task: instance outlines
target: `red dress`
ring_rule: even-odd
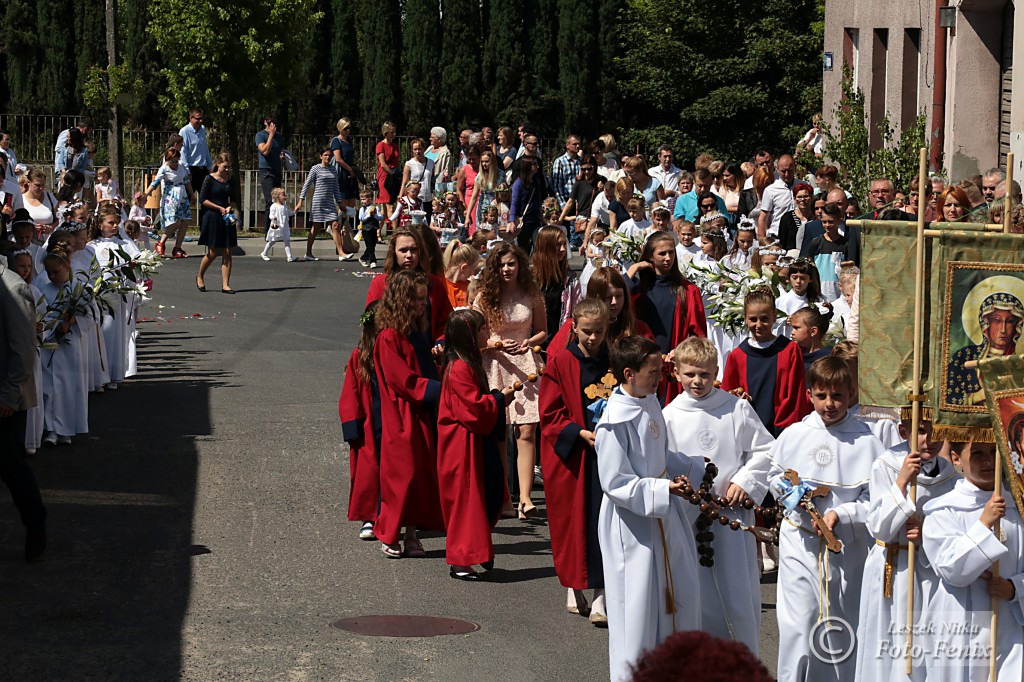
[[[776,438],[786,427],[803,419],[813,409],[807,394],[802,353],[798,345],[781,335],[765,348],[759,348],[750,344],[749,340],[745,340],[727,356],[721,387],[728,392],[740,387],[751,396],[752,405],[767,430]]]
[[[437,473],[441,494],[440,500],[447,534],[446,545],[446,562],[454,566],[469,566],[492,561],[495,553],[490,532],[497,521],[505,496],[505,490],[498,442],[503,439],[505,423],[505,403],[500,391],[484,392],[479,386],[477,378],[470,365],[460,359],[452,363],[442,384],[438,421],[438,450]]]
[[[548,357],[557,352],[565,349],[570,340],[572,333],[573,319],[568,319],[551,339],[547,349]],[[654,340],[654,335],[646,324],[640,320],[634,319],[633,334]]]
[[[388,144],[386,140],[382,140],[376,144],[375,153],[375,158],[379,157],[380,153],[384,155],[386,164],[401,176],[402,169],[399,168],[400,160],[399,148],[397,143]],[[385,187],[385,180],[388,174],[380,164],[378,159],[376,175],[378,186],[378,192],[377,203],[392,203],[398,197],[392,197]]]
[[[683,341],[691,336],[706,338],[706,318],[700,288],[686,280],[680,293],[681,301],[677,300],[673,312],[673,319],[669,349],[669,353]],[[663,376],[657,392],[663,406],[672,401],[680,392],[679,384],[672,373],[673,367],[672,362],[666,362],[663,368]],[[641,292],[632,295],[635,310],[639,311],[643,308],[638,304],[645,293]]]
[[[449,317],[452,311],[452,307],[448,297],[447,287],[443,278],[435,275],[428,275],[428,315],[431,321],[431,331],[433,340],[442,338]],[[386,274],[381,273],[371,280],[365,303],[367,305],[382,298],[386,285]]]
[[[582,430],[587,430],[588,418],[581,383],[581,360],[577,351],[567,349],[550,356],[540,387],[541,430],[540,455],[555,569],[562,586],[575,589],[599,588],[604,586],[600,549],[597,542],[597,515],[602,497],[596,468],[597,454],[579,435]],[[588,367],[588,373],[602,376],[607,370],[607,358],[589,358],[601,366]]]
[[[469,208],[469,221],[467,224],[468,235],[472,237],[476,229],[476,207],[470,205],[478,172],[468,162],[462,169],[464,177],[464,189],[463,204]]]
[[[380,432],[379,396],[374,406],[374,387],[363,379],[359,370],[359,348],[351,353],[346,367],[344,381],[339,401],[339,416],[341,421],[343,438],[349,445],[349,466],[350,494],[347,517],[351,521],[375,521],[377,517],[380,492],[379,467],[379,453],[377,449],[377,436]]]
[[[436,419],[433,410],[440,394],[440,382],[424,376],[417,358],[417,349],[410,340],[392,329],[384,329],[378,334],[374,349],[374,360],[380,383],[382,430],[380,474],[381,506],[374,532],[384,544],[394,544],[399,540],[403,525],[414,525],[419,529],[442,530],[444,526],[440,508],[437,476]]]

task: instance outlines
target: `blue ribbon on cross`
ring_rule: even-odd
[[[802,482],[797,485],[793,485],[788,479],[782,479],[779,483],[779,488],[782,492],[778,500],[788,512],[792,512],[799,506],[805,495],[812,491],[812,487]]]
[[[609,401],[603,398],[599,398],[589,405],[587,408],[594,416],[595,421],[599,420]]]

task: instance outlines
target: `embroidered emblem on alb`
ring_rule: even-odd
[[[697,435],[697,443],[700,448],[705,451],[712,451],[717,445],[717,436],[712,430],[702,430]]]
[[[814,450],[812,454],[812,459],[818,466],[823,468],[828,466],[835,460],[835,453],[828,443],[823,443]]]
[[[655,439],[659,438],[660,429],[658,423],[653,419],[649,421],[650,426],[650,430],[653,438]]]

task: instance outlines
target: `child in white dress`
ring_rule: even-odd
[[[290,249],[290,219],[295,213],[287,204],[287,194],[283,188],[273,188],[271,196],[273,202],[270,209],[270,227],[267,232],[265,247],[260,257],[265,261],[269,261],[271,251],[275,243],[283,241],[287,262],[295,262]]]

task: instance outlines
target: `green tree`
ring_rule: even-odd
[[[31,113],[50,114],[64,114],[78,109],[75,96],[76,59],[74,49],[74,25],[67,19],[74,16],[74,4],[69,0],[48,1],[35,3],[36,15],[36,34],[39,44],[33,71],[34,91]]]
[[[439,114],[439,100],[436,79],[441,52],[441,21],[438,0],[406,0],[403,30],[404,66],[402,76],[404,112],[408,129],[416,134],[421,135],[438,122]]]
[[[143,90],[124,110],[129,119],[140,125],[151,128],[159,128],[165,124],[165,114],[159,103],[158,97],[163,81],[161,70],[163,63],[163,56],[156,48],[156,42],[147,29],[151,21],[148,0],[118,0],[120,39],[120,62],[127,70],[127,75],[130,80],[142,83]]]
[[[610,130],[618,127],[621,116],[620,110],[622,101],[618,85],[618,66],[615,58],[622,52],[620,21],[626,0],[600,0],[598,11],[599,30],[597,43],[598,55],[597,74],[599,105],[601,113],[600,122]]]
[[[600,73],[599,54],[597,44],[598,24],[598,5],[588,2],[580,3],[573,0],[560,0],[558,4],[559,15],[557,44],[558,48],[559,83],[564,113],[563,122],[564,132],[593,136],[600,113],[600,96],[595,84]]]
[[[84,101],[83,87],[87,81],[91,69],[98,67],[102,68],[107,67],[105,4],[104,0],[86,0],[75,3],[74,21],[75,85],[74,97],[77,102]],[[97,120],[102,120],[107,114],[107,109],[94,109],[88,106],[88,114]]]
[[[520,100],[516,118],[519,122],[530,121],[542,135],[557,135],[562,132],[563,104],[558,88],[558,56],[557,36],[558,14],[557,0],[525,0],[524,4],[526,19],[525,31],[519,39],[525,43],[527,59],[524,81],[526,85],[525,92]]]
[[[440,64],[440,85],[445,118],[451,124],[461,126],[467,124],[480,114],[481,48],[480,41],[481,29],[480,6],[478,0],[442,0],[442,58]]]
[[[360,116],[360,98],[362,78],[356,27],[357,23],[355,7],[356,3],[349,0],[331,0],[331,21],[328,38],[331,46],[330,73],[331,95],[331,118],[335,121],[342,116],[346,116],[354,120]]]
[[[401,111],[399,78],[401,71],[401,16],[399,0],[371,0],[361,4],[359,12],[361,54],[363,59],[362,98],[363,115],[366,131],[376,135],[383,120],[397,121]]]
[[[490,3],[486,21],[485,41],[483,48],[483,84],[484,102],[496,121],[512,121],[515,117],[509,115],[509,108],[514,107],[524,94],[524,76],[527,60],[524,41],[518,37],[524,36],[525,17],[523,3],[498,1]]]
[[[36,31],[30,29],[36,25],[36,5],[26,0],[7,0],[6,8],[3,15],[3,25],[9,28],[22,26],[25,30],[6,30],[0,36],[6,61],[4,73],[8,92],[5,110],[14,113],[33,113],[37,111],[34,86],[40,64],[38,55],[39,45]]]

